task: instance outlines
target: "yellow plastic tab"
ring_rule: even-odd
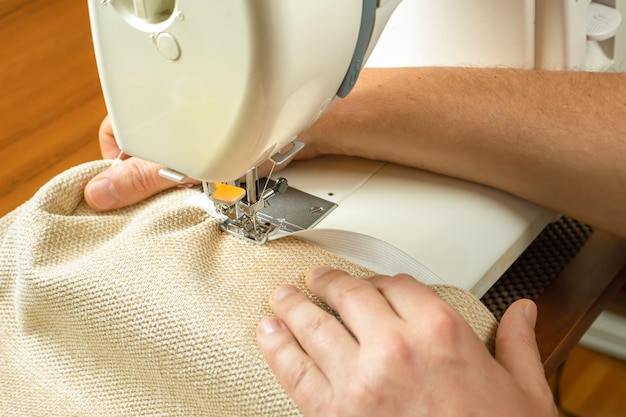
[[[223,183],[214,183],[215,190],[212,194],[212,199],[216,200],[230,204],[234,204],[244,198],[247,192],[243,188],[230,185]]]

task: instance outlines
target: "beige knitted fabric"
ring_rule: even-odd
[[[263,360],[255,341],[255,327],[262,317],[271,314],[267,301],[270,293],[280,283],[291,283],[303,289],[304,274],[314,265],[327,264],[360,276],[370,274],[368,270],[294,238],[284,238],[259,247],[220,232],[219,222],[200,209],[187,203],[196,190],[176,189],[129,208],[102,214],[91,211],[81,199],[86,181],[106,166],[107,162],[94,162],[71,169],[46,184],[29,202],[0,220],[0,416],[281,416],[300,415]],[[472,323],[485,342],[492,343],[496,320],[475,298],[458,289],[443,287],[435,289]]]

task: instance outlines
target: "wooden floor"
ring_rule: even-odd
[[[626,417],[626,362],[594,351],[583,347],[578,346],[572,352],[564,365],[560,384],[561,402],[564,409],[572,415],[579,417]],[[550,380],[551,386],[555,387],[556,379],[554,375]],[[561,417],[570,417],[566,414],[561,413]]]
[[[0,0],[0,37],[6,40],[0,44],[0,216],[8,212],[31,196],[39,187],[56,174],[76,164],[98,158],[97,127],[106,113],[101,93],[91,44],[86,2],[73,0]],[[626,417],[626,363],[577,346],[572,353],[564,369],[561,387],[564,407],[579,417]]]
[[[86,1],[66,0],[49,1],[41,0],[0,0],[0,37],[6,40],[0,44],[0,215],[4,214],[29,197],[52,176],[78,163],[98,158],[97,127],[106,113],[100,89],[91,42]]]

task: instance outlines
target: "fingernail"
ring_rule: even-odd
[[[276,332],[281,329],[282,326],[280,321],[273,317],[266,317],[262,319],[259,325],[259,329],[262,334],[266,334],[268,335]]]
[[[91,199],[92,204],[96,206],[96,208],[103,210],[109,209],[119,202],[119,197],[111,181],[107,178],[103,178],[88,184],[87,191]]]
[[[321,276],[334,269],[334,268],[327,266],[320,266],[314,268],[309,271],[308,275],[309,279],[315,279]]]
[[[293,287],[289,285],[282,285],[275,290],[272,295],[272,300],[277,301],[287,296],[296,292],[298,291]]]
[[[536,304],[529,300],[525,302],[524,309],[525,316],[529,324],[534,328],[536,323],[537,315],[537,311]]]

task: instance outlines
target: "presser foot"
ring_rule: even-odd
[[[252,206],[243,201],[232,202],[214,201],[216,212],[228,217],[221,225],[221,230],[238,237],[259,244],[263,244],[273,235],[279,233],[287,234],[312,228],[338,206],[334,203],[290,187],[288,189],[282,179],[277,183],[271,179],[268,184],[272,197],[272,205],[270,206],[267,201],[259,202]]]
[[[256,178],[249,178],[246,189],[226,184],[215,184],[211,185],[203,183],[204,192],[214,203],[217,212],[228,217],[221,225],[221,230],[238,237],[259,244],[265,243],[270,235],[277,227],[269,222],[260,221],[257,214],[260,210],[269,206],[268,200],[288,190],[288,183],[284,178],[280,178],[268,189],[264,189],[262,193],[257,193]]]
[[[222,222],[220,226],[222,230],[232,235],[257,244],[264,244],[272,233],[277,228],[269,223],[260,223],[250,218],[238,219],[231,219],[229,218]]]

